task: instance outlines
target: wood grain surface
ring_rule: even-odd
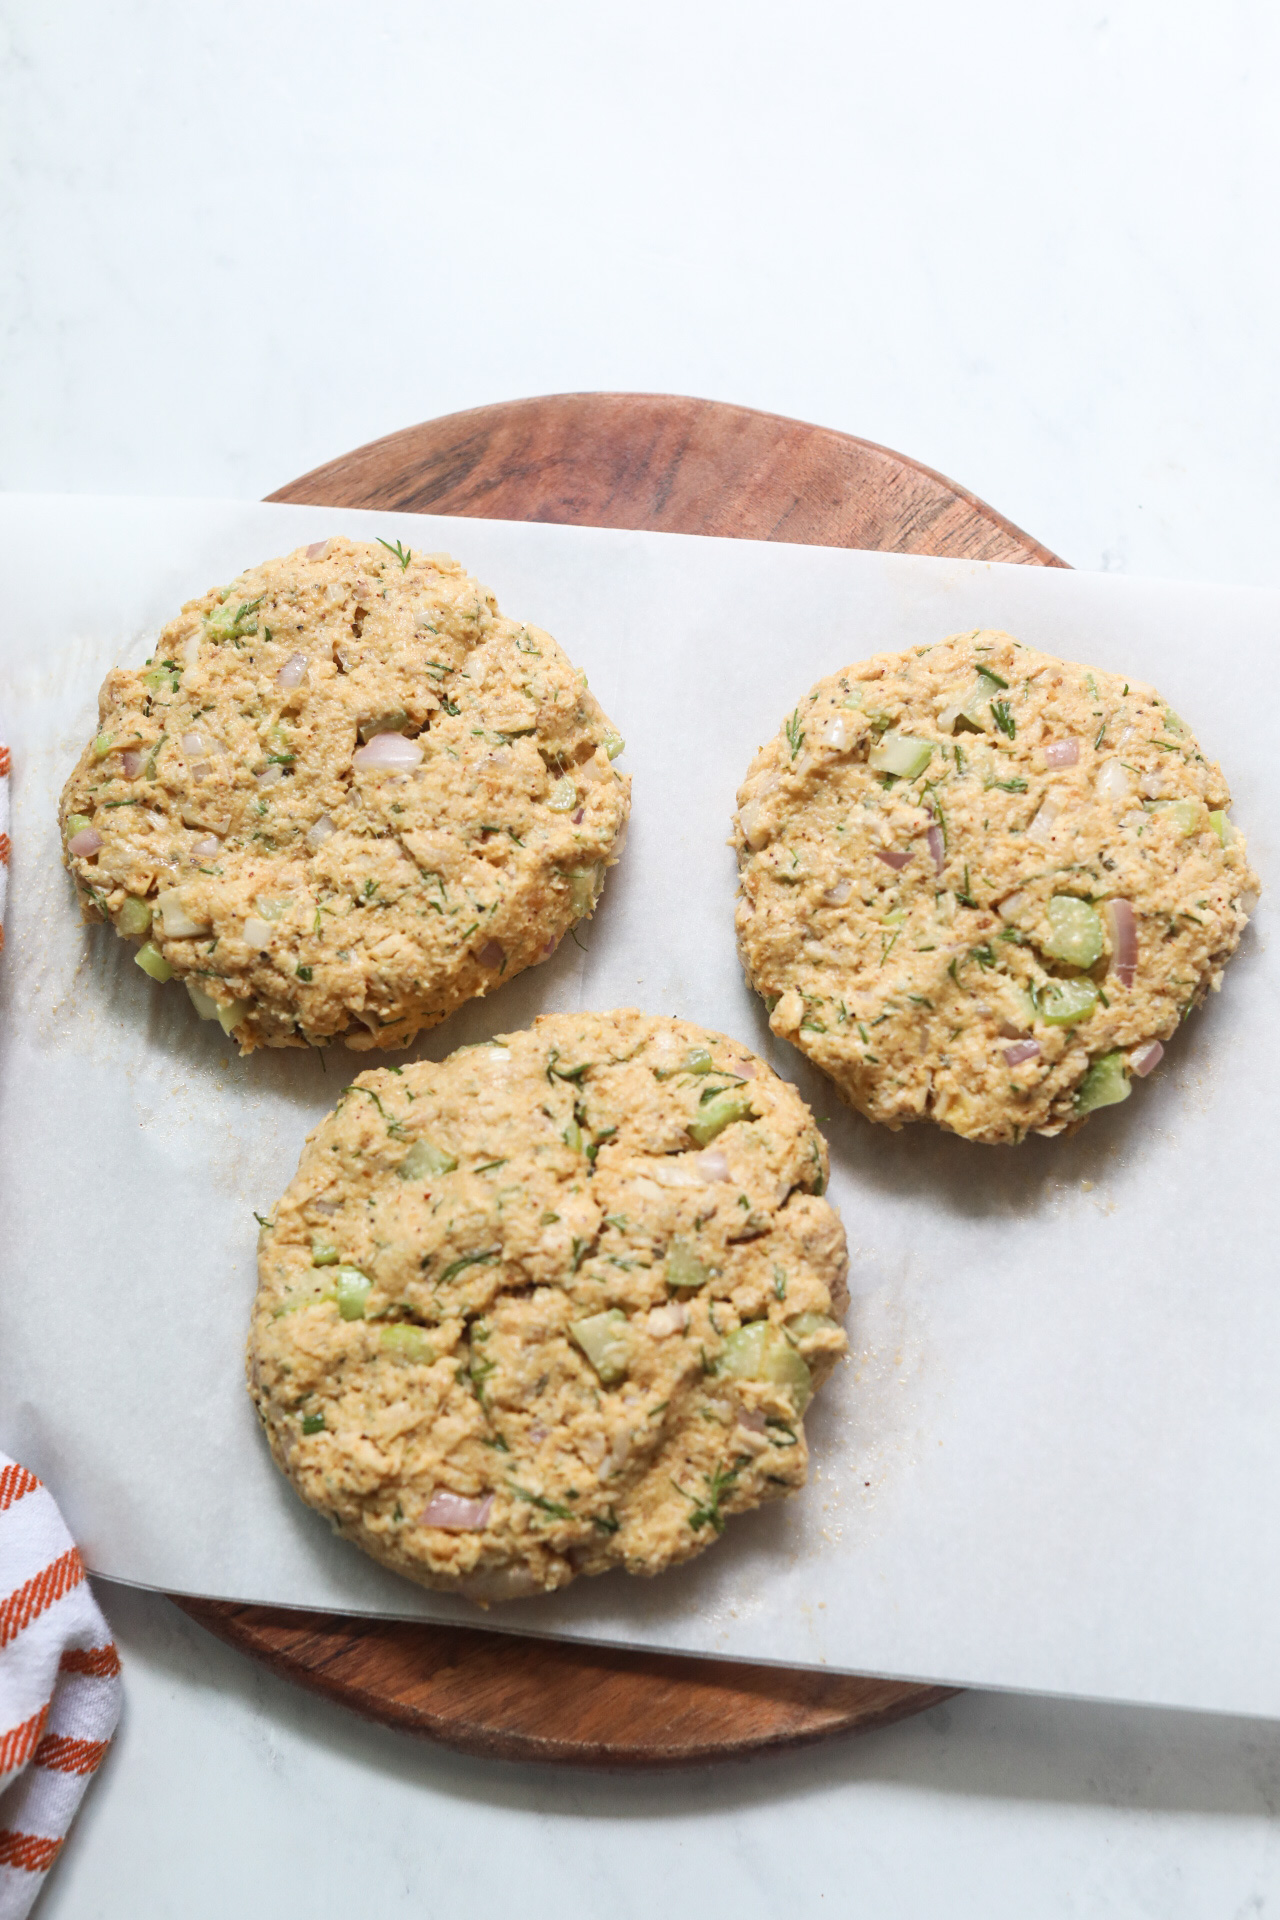
[[[533,398],[458,413],[395,433],[318,468],[268,497],[286,502],[693,533],[1062,566],[1064,562],[965,489],[903,456],[852,436],[723,403],[662,395],[580,394]],[[216,1636],[265,1662],[274,1671],[372,1718],[486,1757],[615,1767],[669,1767],[756,1754],[879,1726],[947,1699],[954,1690],[878,1679],[601,1648],[480,1629],[375,1620],[185,1599],[177,1603]]]

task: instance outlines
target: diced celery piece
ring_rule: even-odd
[[[250,1003],[246,1000],[234,999],[228,1003],[221,1003],[189,979],[186,983],[188,993],[201,1020],[216,1020],[228,1036],[234,1027],[242,1020],[249,1009]]]
[[[334,1294],[342,1320],[354,1321],[364,1318],[366,1302],[373,1283],[360,1271],[351,1267],[341,1266],[336,1269]]]
[[[135,897],[130,897],[125,901],[116,917],[116,925],[120,933],[128,937],[134,937],[147,932],[150,927],[152,919],[152,910],[149,904]]]
[[[235,592],[229,591],[217,607],[204,616],[204,625],[209,638],[219,642],[227,638],[237,639],[257,631],[258,623],[256,619],[249,623],[260,602],[256,600],[247,603],[239,600]]]
[[[907,779],[914,778],[928,766],[934,750],[930,742],[889,731],[869,753],[868,762],[872,769]]]
[[[583,1137],[581,1129],[576,1119],[571,1119],[564,1129],[561,1136],[565,1144],[575,1153],[581,1152],[583,1148]]]
[[[1187,732],[1186,726],[1178,714],[1172,708],[1165,708],[1164,723],[1166,732],[1179,737]]]
[[[729,1125],[751,1117],[750,1098],[745,1092],[735,1089],[726,1089],[711,1098],[688,1123],[687,1131],[699,1146],[705,1147]]]
[[[1183,838],[1196,833],[1206,822],[1206,813],[1202,802],[1194,799],[1184,799],[1159,805],[1154,810],[1172,820]]]
[[[134,956],[135,963],[153,979],[161,983],[167,982],[172,976],[172,969],[155,943],[148,940]]]
[[[382,711],[362,718],[358,726],[360,740],[366,743],[380,733],[401,733],[409,722],[405,709],[397,708]],[[273,737],[282,730],[277,727],[269,730]]]
[[[93,745],[93,756],[97,761],[103,758],[111,751],[114,735],[102,733],[95,738]]]
[[[831,1316],[816,1312],[805,1312],[793,1317],[786,1322],[785,1333],[794,1340],[803,1340],[821,1332],[836,1328],[837,1323]]]
[[[331,1243],[312,1241],[312,1262],[314,1266],[321,1267],[339,1264],[341,1256],[339,1249]]]
[[[1098,1000],[1098,989],[1090,979],[1051,981],[1040,989],[1037,997],[1038,1017],[1048,1025],[1067,1026],[1085,1019],[1093,1012]]]
[[[847,709],[859,709],[863,706],[864,698],[864,691],[862,687],[853,687],[838,704]]]
[[[230,1036],[234,1027],[242,1021],[250,1009],[250,1001],[235,999],[225,1005],[218,1005],[215,1016],[226,1035]]]
[[[610,734],[603,742],[608,757],[611,762],[622,754],[625,749],[625,740],[619,734]]]
[[[553,784],[547,800],[548,809],[557,812],[573,812],[577,805],[578,797],[576,785],[570,777],[564,776]]]
[[[668,1251],[666,1261],[666,1281],[669,1288],[678,1291],[691,1291],[699,1289],[711,1278],[711,1271],[684,1241],[678,1239],[673,1242]]]
[[[173,888],[160,893],[155,901],[154,910],[160,916],[163,937],[167,939],[191,937],[207,929],[207,922],[195,920],[185,908],[180,889]]]
[[[1232,843],[1236,837],[1236,832],[1225,811],[1218,810],[1209,812],[1209,824],[1224,848]]]
[[[613,1308],[572,1323],[569,1335],[585,1355],[604,1385],[610,1386],[626,1376],[629,1360],[629,1344],[627,1318],[621,1309]]]
[[[257,896],[254,903],[258,914],[264,919],[270,922],[278,921],[285,913],[289,905],[289,899]]]
[[[413,1143],[397,1169],[398,1176],[404,1180],[416,1180],[445,1174],[454,1170],[458,1164],[457,1159],[423,1138]]]
[[[1124,1068],[1124,1055],[1116,1051],[1098,1057],[1091,1064],[1077,1092],[1075,1104],[1077,1113],[1086,1113],[1102,1107],[1122,1102],[1129,1097],[1131,1085]]]
[[[68,815],[64,825],[64,835],[69,840],[74,838],[81,832],[89,828],[92,824],[90,816],[79,813]]]
[[[325,1418],[323,1412],[304,1415],[301,1422],[301,1430],[304,1436],[310,1436],[325,1430]]]
[[[789,1393],[798,1414],[803,1413],[812,1393],[812,1378],[807,1364],[781,1331],[765,1320],[747,1324],[728,1335],[715,1365],[716,1376],[760,1380],[778,1386]]]
[[[317,1305],[335,1302],[336,1296],[333,1287],[316,1284],[311,1288],[298,1294],[273,1310],[273,1318],[280,1318]]]
[[[1011,983],[1004,987],[1003,995],[1004,1001],[1016,1010],[1017,1021],[1025,1030],[1029,1030],[1036,1018],[1037,1008],[1032,994],[1025,989]]]
[[[394,1323],[381,1328],[380,1343],[383,1350],[409,1363],[429,1365],[438,1357],[425,1329],[415,1325],[400,1323]]]
[[[680,1065],[675,1067],[654,1069],[655,1079],[665,1080],[680,1074],[703,1075],[713,1070],[713,1061],[709,1052],[706,1048],[697,1047],[689,1049]]]
[[[576,916],[580,918],[591,912],[598,898],[604,872],[599,864],[573,870],[569,875],[571,905]]]
[[[1040,944],[1043,952],[1054,958],[1083,969],[1088,969],[1097,961],[1103,951],[1104,937],[1101,917],[1090,904],[1073,896],[1054,896],[1048,903],[1047,911],[1051,932]]]

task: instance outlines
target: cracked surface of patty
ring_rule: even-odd
[[[428,1586],[460,1591],[482,1602],[558,1588],[580,1573],[656,1573],[710,1545],[730,1515],[784,1495],[805,1483],[808,1454],[802,1418],[811,1393],[845,1350],[846,1252],[841,1220],[825,1199],[826,1146],[800,1096],[741,1045],[687,1022],[623,1011],[542,1017],[530,1028],[433,1062],[363,1073],[309,1138],[296,1176],[263,1230],[248,1360],[250,1390],[275,1459],[305,1501],[378,1561]]]
[[[748,979],[767,1001],[772,1029],[804,1051],[864,1116],[893,1128],[923,1118],[976,1141],[1016,1144],[1031,1131],[1054,1135],[1126,1096],[1207,991],[1217,989],[1258,895],[1222,773],[1153,688],[1045,655],[1000,632],[982,629],[898,654],[881,654],[818,682],[752,762],[739,795],[733,834],[741,873],[735,925]]]
[[[164,629],[146,669],[111,671],[99,695],[100,727],[66,784],[60,809],[65,854],[86,920],[109,919],[120,934],[140,940],[146,971],[185,982],[201,1015],[218,1019],[242,1047],[318,1045],[338,1036],[355,1049],[405,1046],[415,1033],[545,957],[571,925],[593,910],[628,817],[630,783],[611,763],[623,742],[553,638],[501,615],[491,594],[450,558],[333,538],[260,565],[189,604]]]

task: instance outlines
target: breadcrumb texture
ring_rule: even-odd
[[[531,1028],[429,1063],[362,1073],[308,1140],[297,1175],[259,1237],[259,1283],[248,1353],[250,1391],[275,1459],[304,1500],[377,1561],[427,1586],[462,1592],[482,1603],[545,1591],[616,1567],[651,1576],[698,1553],[717,1539],[728,1517],[803,1486],[808,1458],[802,1416],[811,1393],[845,1352],[846,1244],[839,1217],[825,1199],[826,1146],[800,1096],[739,1044],[686,1022],[627,1011],[540,1017]]]
[[[933,647],[877,656],[818,682],[752,763],[739,795],[733,834],[741,872],[735,924],[747,977],[768,1003],[772,1029],[803,1050],[862,1114],[893,1129],[924,1118],[977,1142],[1018,1143],[1030,1132],[1055,1135],[1127,1093],[1186,1016],[1221,979],[1258,895],[1243,839],[1225,814],[1231,799],[1220,767],[1205,759],[1189,729],[1151,687],[1052,658],[996,630],[958,634]]]
[[[452,559],[332,538],[257,567],[188,605],[164,630],[148,668],[110,672],[99,695],[100,733],[85,749],[61,797],[64,848],[85,917],[152,944],[207,1018],[218,1018],[246,1053],[259,1046],[319,1045],[340,1035],[351,1048],[403,1047],[416,1033],[548,955],[573,923],[593,910],[628,816],[630,783],[610,763],[623,742],[552,637],[500,615],[493,596]]]

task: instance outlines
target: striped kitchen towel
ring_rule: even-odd
[[[121,1702],[120,1664],[109,1630],[88,1586],[83,1563],[51,1496],[34,1474],[0,1453],[0,1920],[20,1920],[27,1915],[63,1842],[90,1779],[101,1762],[118,1721]]]
[[[121,1702],[120,1663],[108,1628],[89,1588],[80,1556],[53,1499],[34,1474],[0,1452],[0,1920],[21,1920],[29,1913],[118,1722]],[[9,752],[0,721],[0,945],[2,949],[9,853]]]

